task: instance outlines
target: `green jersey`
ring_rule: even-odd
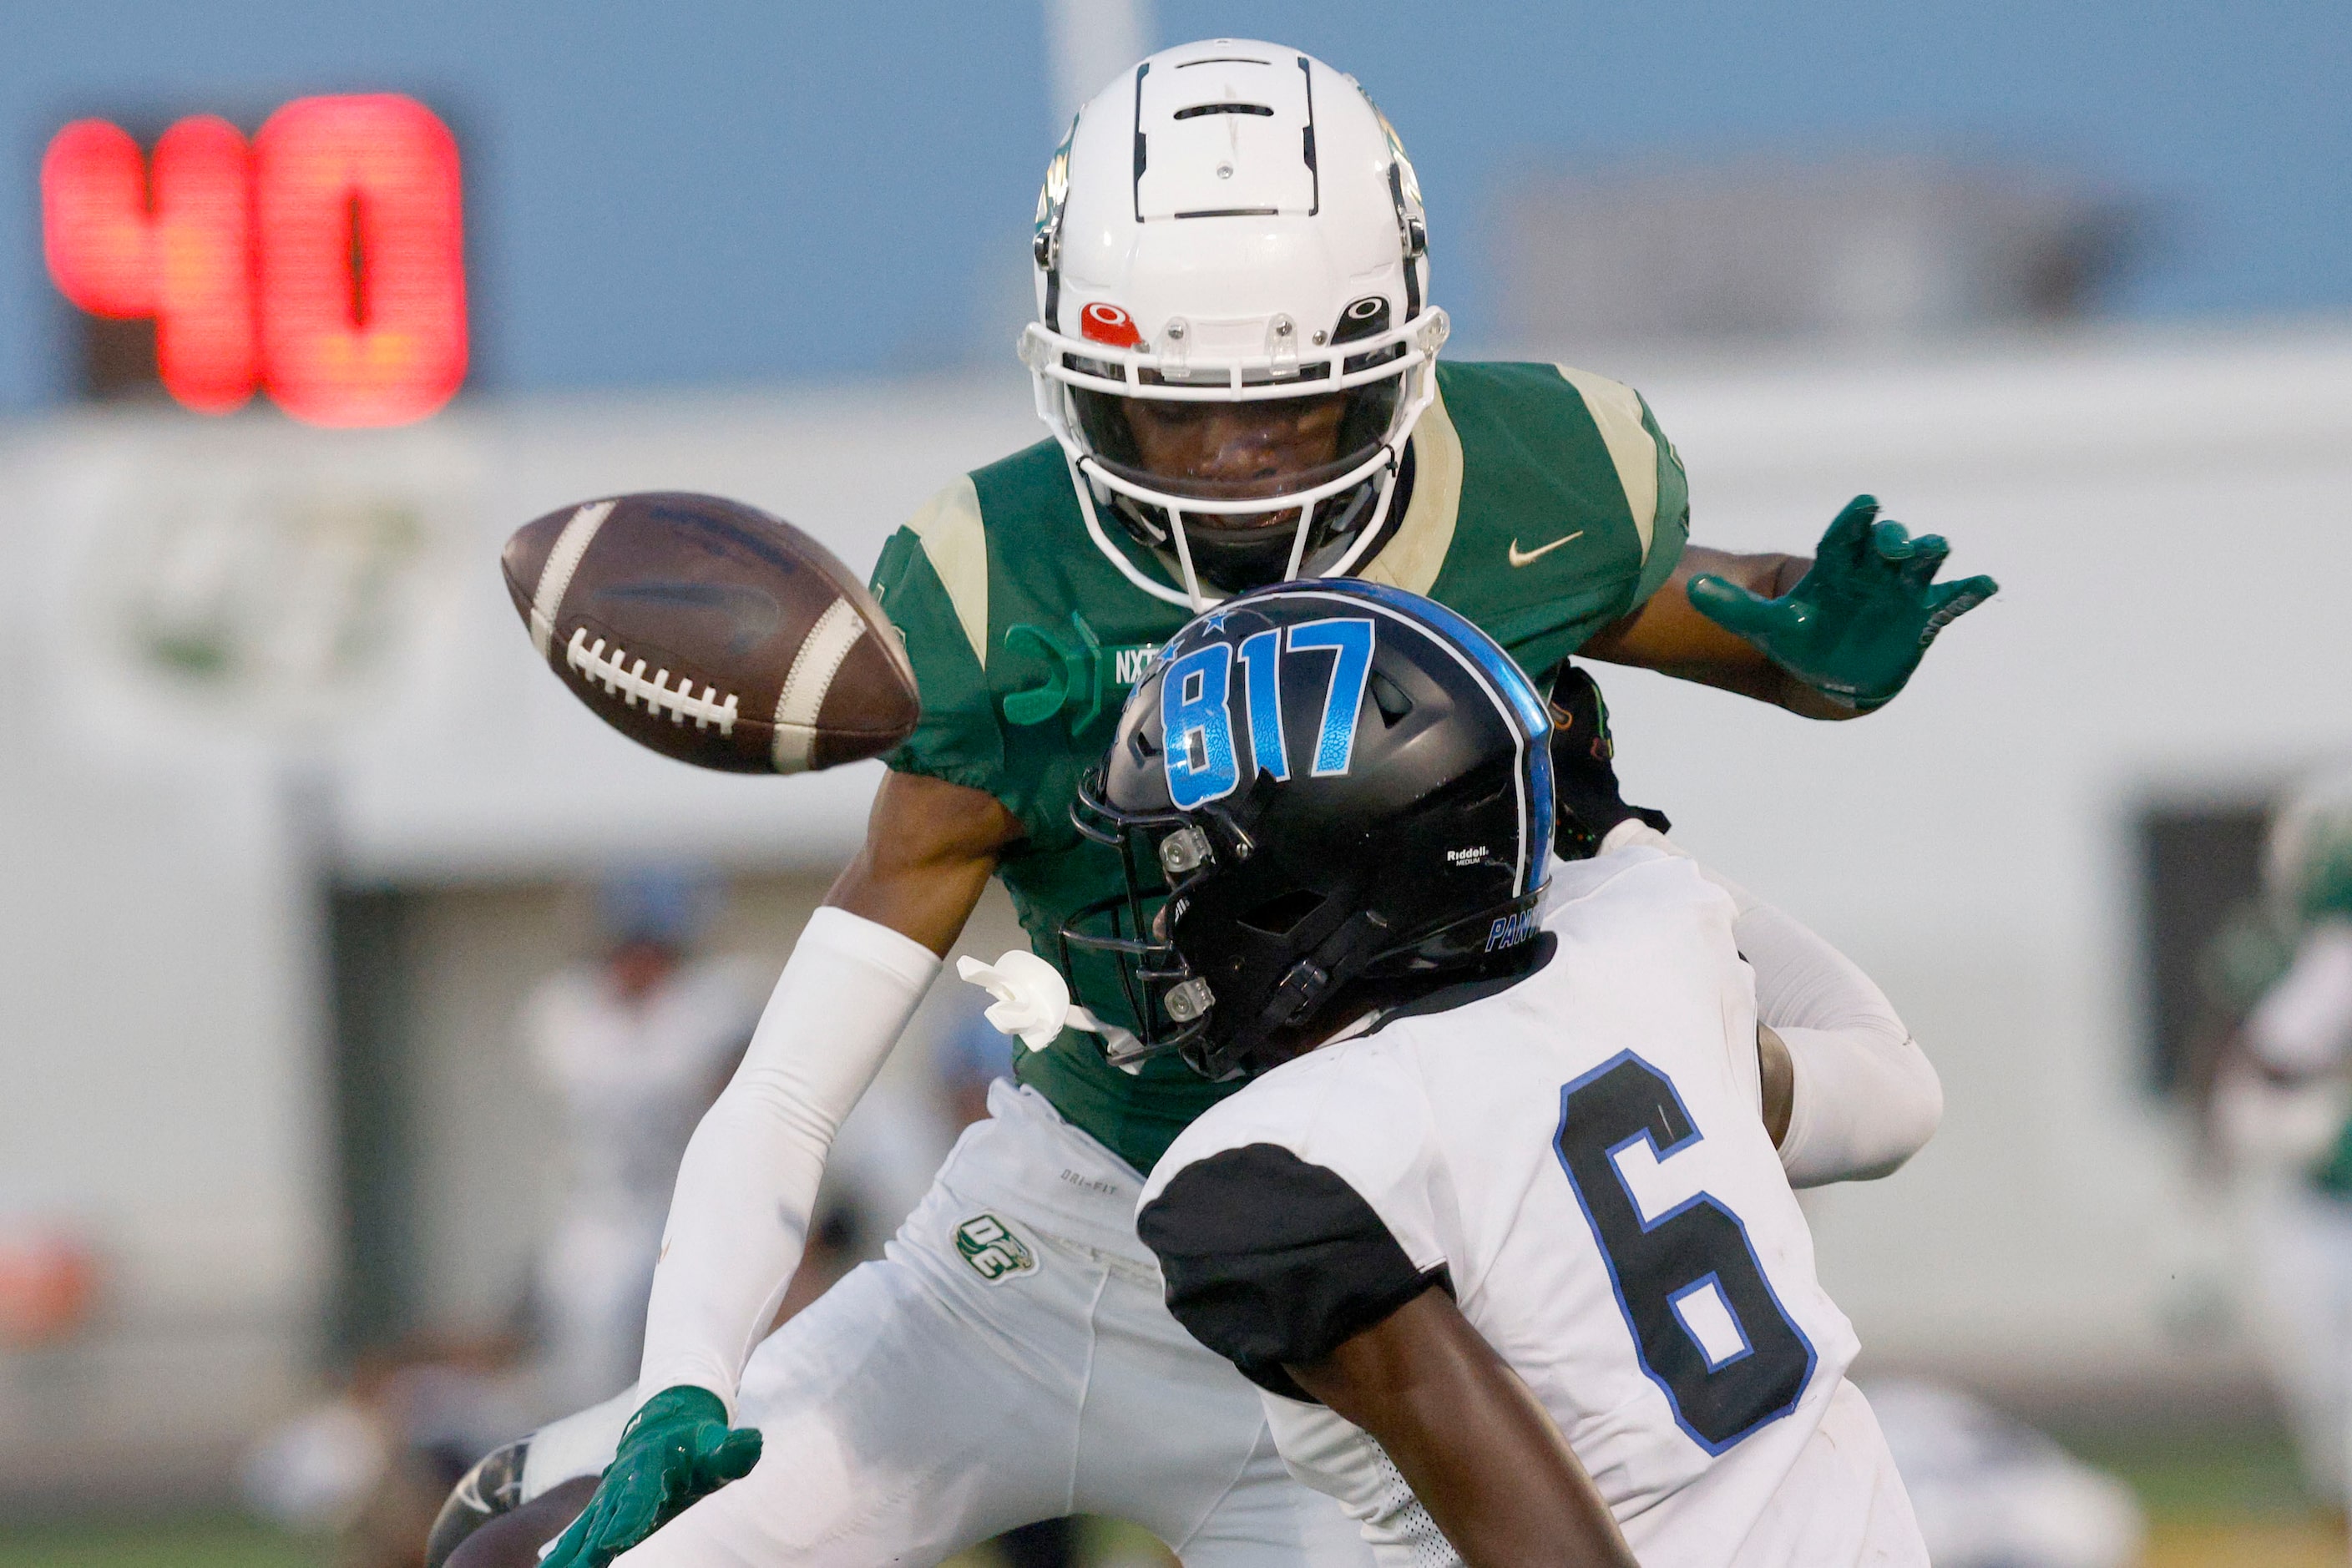
[[[1087,532],[1061,449],[1049,440],[966,476],[938,495],[885,545],[872,591],[901,632],[919,685],[923,714],[913,735],[886,760],[891,767],[985,791],[1000,799],[1026,831],[998,868],[1036,953],[1058,963],[1057,928],[1076,909],[1124,889],[1118,853],[1081,837],[1068,817],[1080,776],[1102,758],[1128,688],[1190,613],[1138,590],[1101,552]],[[1437,396],[1411,436],[1414,481],[1402,516],[1359,576],[1433,596],[1471,618],[1501,643],[1539,684],[1591,633],[1644,601],[1674,569],[1687,534],[1687,490],[1680,461],[1635,392],[1612,380],[1550,364],[1440,363]],[[1147,1172],[1180,1130],[1237,1085],[1210,1083],[1173,1058],[1154,1058],[1131,1074],[1108,1064],[1097,1036],[1067,1028],[1046,1050],[1022,1053],[1016,1076],[1140,1172]],[[1136,1021],[1110,962],[1075,951],[1068,978],[1075,996],[1101,1019],[1132,1027]],[[1142,570],[1176,582],[1171,564],[1113,529],[1109,535]]]

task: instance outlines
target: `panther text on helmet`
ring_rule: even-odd
[[[1426,231],[1418,182],[1391,126],[1351,79],[1291,48],[1213,39],[1152,58],[1083,107],[1052,161],[1038,207],[1034,250],[1038,314],[1022,337],[1041,416],[1064,450],[1090,535],[1125,576],[1148,594],[1192,607],[1273,581],[1344,574],[1367,558],[1397,512],[1409,436],[1435,395],[1434,358],[1449,329],[1444,312],[1429,303]],[[1147,569],[1155,555],[1181,589]]]

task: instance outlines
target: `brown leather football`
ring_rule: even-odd
[[[652,491],[590,501],[541,517],[514,533],[501,555],[506,584],[539,651],[575,694],[615,729],[663,754],[708,768],[752,773],[812,771],[883,754],[910,734],[919,713],[917,682],[897,632],[858,580],[827,550],[793,525],[751,506],[712,496]]]

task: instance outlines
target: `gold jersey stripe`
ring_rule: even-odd
[[[1639,541],[1643,560],[1646,562],[1653,543],[1658,502],[1658,453],[1656,445],[1643,423],[1642,399],[1626,384],[1563,364],[1556,368],[1577,389],[1601,436],[1615,468]]]
[[[968,476],[958,478],[930,499],[911,519],[907,527],[919,537],[933,569],[948,595],[978,662],[984,668],[987,663],[989,622],[987,544],[979,499],[973,480]]]
[[[1373,559],[1355,572],[1362,579],[1426,595],[1436,579],[1454,537],[1463,485],[1464,461],[1462,442],[1448,415],[1441,390],[1418,421],[1411,438],[1415,468],[1413,487],[1407,509],[1394,536],[1375,552]]]

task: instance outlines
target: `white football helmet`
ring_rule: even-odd
[[[1154,54],[1085,105],[1050,164],[1037,209],[1034,250],[1038,314],[1020,342],[1041,416],[1065,450],[1089,533],[1119,570],[1144,592],[1192,609],[1264,582],[1348,573],[1383,532],[1411,430],[1435,395],[1434,357],[1449,329],[1445,314],[1427,302],[1426,228],[1417,180],[1391,128],[1353,80],[1294,48],[1219,38]],[[1172,552],[1181,590],[1147,574],[1102,531],[1103,508],[1149,549]],[[1148,468],[1130,411],[1157,431],[1174,430],[1199,460]]]

